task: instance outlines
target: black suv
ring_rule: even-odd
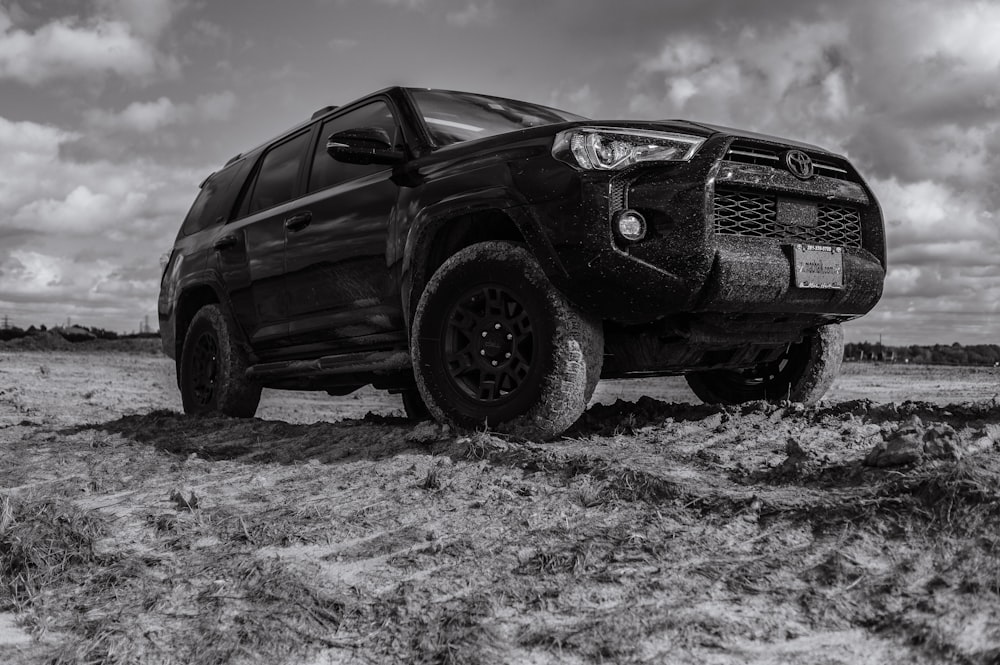
[[[818,147],[689,121],[591,121],[573,114],[520,101],[462,92],[392,87],[339,108],[329,106],[275,139],[235,157],[205,181],[177,237],[162,278],[159,312],[164,351],[175,359],[185,412],[253,416],[263,387],[346,394],[366,384],[402,394],[408,415],[544,438],[558,435],[582,413],[599,379],[684,374],[696,395],[710,403],[734,403],[759,399],[819,400],[839,371],[843,341],[839,323],[869,312],[881,295],[885,271],[884,227],[880,209],[870,188],[847,160]]]

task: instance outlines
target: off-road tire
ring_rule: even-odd
[[[405,391],[401,393],[402,401],[405,415],[409,420],[420,421],[428,420],[432,417],[418,390],[414,388]]]
[[[433,418],[465,428],[487,428],[525,438],[545,440],[559,435],[582,414],[599,380],[603,359],[603,330],[601,321],[576,309],[551,285],[537,261],[525,247],[507,242],[490,240],[462,249],[438,268],[422,293],[413,318],[410,347],[418,390]]]
[[[195,314],[187,330],[179,360],[178,372],[184,412],[190,414],[202,414],[219,413],[229,416],[250,418],[255,414],[261,395],[261,386],[245,378],[249,362],[248,353],[239,345],[233,334],[233,325],[218,305],[206,305]]]
[[[843,333],[840,324],[830,324],[818,328],[798,343],[790,345],[785,358],[779,363],[749,371],[717,370],[687,374],[686,378],[691,390],[704,402],[712,404],[735,404],[757,400],[779,401],[784,400],[813,404],[819,401],[827,391],[839,373],[843,358]]]

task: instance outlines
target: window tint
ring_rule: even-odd
[[[386,165],[360,165],[343,163],[333,159],[326,153],[326,142],[331,135],[344,130],[366,127],[377,127],[385,130],[394,144],[396,150],[403,150],[402,135],[387,104],[380,100],[326,121],[322,126],[313,158],[308,188],[310,192],[332,186],[341,182],[386,169]]]
[[[249,204],[248,212],[252,214],[256,211],[272,207],[290,200],[294,197],[296,180],[303,155],[307,147],[309,133],[304,133],[271,149],[264,157],[257,178]]]
[[[182,235],[190,235],[216,224],[226,221],[236,195],[235,189],[239,188],[246,176],[247,165],[246,160],[240,160],[209,176],[204,183],[182,226]],[[236,182],[238,175],[240,182]]]

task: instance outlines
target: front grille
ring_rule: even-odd
[[[821,204],[818,207],[818,228],[822,230],[822,242],[827,244],[860,248],[862,244],[860,215],[858,210],[844,206]]]
[[[861,232],[860,213],[855,209],[844,206],[822,203],[817,205],[817,223],[814,227],[778,224],[778,197],[753,193],[717,191],[714,202],[715,231],[719,234],[758,237],[845,247],[861,247]]]
[[[717,192],[714,206],[716,230],[719,233],[758,237],[777,237],[773,234],[777,229],[777,197],[755,195],[736,192],[731,193]]]
[[[777,148],[770,145],[753,143],[737,139],[731,146],[723,159],[730,161],[770,167],[781,170],[787,170],[783,162],[782,156],[786,150]],[[845,164],[841,164],[829,157],[810,153],[814,168],[816,174],[842,180],[853,180]]]

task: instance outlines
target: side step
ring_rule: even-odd
[[[286,361],[259,364],[249,367],[246,372],[246,377],[257,381],[266,381],[286,378],[361,373],[386,373],[409,369],[412,365],[408,351],[396,350],[394,351],[364,352],[327,356],[312,360]]]

